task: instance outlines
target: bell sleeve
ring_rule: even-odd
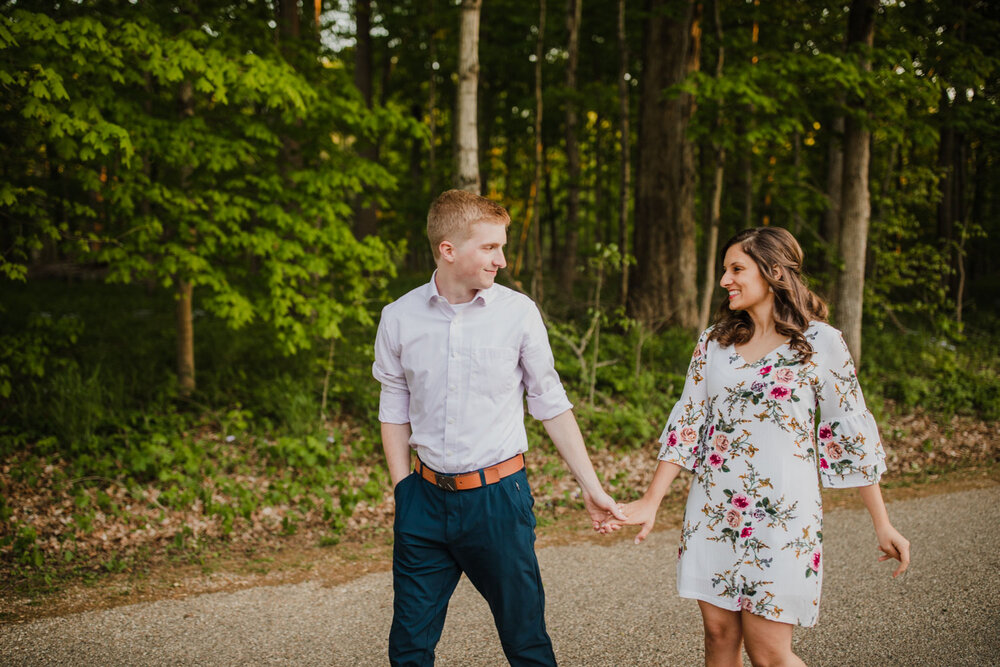
[[[818,439],[820,479],[825,487],[844,488],[877,484],[886,468],[884,451],[874,417],[867,407],[857,377],[854,362],[840,332],[830,327],[812,343],[817,353],[812,357],[817,362],[819,383],[816,394],[816,404],[819,412]]]
[[[692,355],[681,396],[674,406],[664,429],[659,439],[661,446],[658,456],[659,460],[674,463],[693,472],[697,464],[697,452],[699,443],[703,441],[709,414],[707,384],[705,373],[708,358],[708,338],[711,328],[702,333]]]

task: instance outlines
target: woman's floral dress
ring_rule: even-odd
[[[815,351],[809,362],[802,363],[787,342],[754,363],[747,363],[734,349],[707,339],[711,328],[703,332],[694,351],[682,393],[661,436],[660,460],[673,462],[694,472],[682,530],[677,576],[680,597],[699,599],[728,610],[744,610],[777,621],[811,627],[816,622],[822,582],[822,513],[820,481],[827,487],[849,487],[876,484],[885,468],[885,457],[873,416],[866,406],[849,352],[839,331],[826,323],[812,322],[804,335]]]

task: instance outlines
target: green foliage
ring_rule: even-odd
[[[932,413],[946,416],[954,414],[974,415],[986,420],[1000,420],[1000,363],[995,352],[997,343],[995,334],[971,333],[957,345],[952,339],[924,331],[912,331],[901,335],[899,331],[888,328],[884,330],[867,329],[865,334],[866,360],[861,377],[866,394],[876,401],[882,398],[892,399],[905,408],[922,408]]]
[[[110,282],[151,281],[170,290],[182,280],[207,293],[202,306],[236,329],[261,320],[273,330],[275,342],[287,355],[339,334],[346,320],[370,322],[365,300],[393,270],[388,245],[375,236],[358,241],[351,231],[351,200],[363,192],[371,194],[393,187],[394,177],[382,167],[357,157],[349,148],[351,136],[393,130],[406,132],[413,123],[385,108],[369,114],[342,66],[292,68],[267,40],[249,51],[222,31],[217,36],[196,21],[187,26],[149,11],[125,10],[119,15],[53,17],[19,9],[4,17],[4,38],[0,40],[0,81],[8,88],[7,136],[27,137],[27,141],[1,147],[12,160],[0,202],[5,217],[18,225],[0,262],[0,271],[12,278],[24,278],[28,256],[54,243],[65,252],[106,265]]]

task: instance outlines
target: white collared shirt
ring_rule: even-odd
[[[478,292],[471,302],[456,309],[438,292],[433,275],[429,282],[384,307],[376,336],[373,375],[382,384],[379,413],[380,422],[412,425],[410,443],[424,463],[436,471],[453,474],[484,468],[526,451],[527,441],[524,425],[524,393],[530,414],[541,421],[553,418],[572,408],[556,370],[546,330],[538,310],[529,297],[498,284]]]

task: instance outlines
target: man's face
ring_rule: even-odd
[[[471,226],[469,238],[457,244],[454,249],[453,275],[464,288],[471,290],[487,289],[493,285],[498,270],[507,266],[503,251],[507,240],[505,224],[478,221]]]

